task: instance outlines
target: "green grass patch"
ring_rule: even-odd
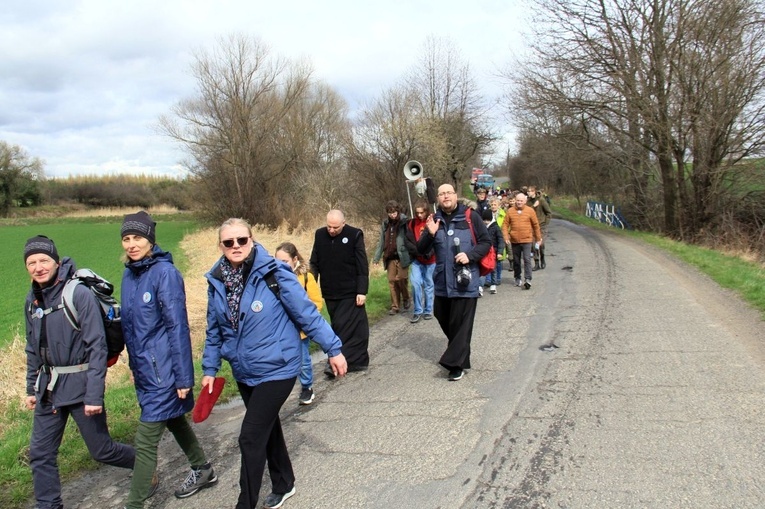
[[[27,239],[39,234],[45,235],[54,240],[60,257],[70,256],[80,268],[90,268],[114,284],[118,295],[124,266],[120,259],[123,253],[119,234],[122,218],[109,218],[57,219],[33,220],[20,222],[3,221],[0,225],[0,261],[6,269],[0,273],[0,286],[3,292],[0,301],[0,347],[10,343],[15,332],[23,332],[25,298],[30,288],[30,279],[23,263],[23,248]],[[164,249],[170,251],[179,270],[183,271],[187,265],[187,259],[177,246],[185,234],[197,229],[197,223],[186,215],[179,219],[157,217],[157,243]]]

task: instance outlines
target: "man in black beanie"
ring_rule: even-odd
[[[135,461],[134,447],[114,442],[109,434],[104,406],[107,346],[100,307],[91,291],[82,284],[74,288],[73,305],[77,309],[80,321],[80,330],[73,327],[60,307],[65,283],[76,271],[74,263],[68,256],[60,260],[54,241],[44,236],[39,235],[28,240],[24,247],[24,262],[33,283],[26,300],[25,310],[27,342],[26,408],[35,410],[29,452],[37,508],[56,509],[63,507],[57,457],[59,448],[69,416],[74,419],[94,459],[113,466],[132,469]]]
[[[55,245],[53,241],[47,237],[42,235],[38,235],[27,240],[24,249],[24,258],[25,262],[30,255],[37,254],[44,254],[48,256],[57,264],[59,263],[59,256]]]
[[[145,238],[153,245],[155,244],[156,234],[156,224],[148,213],[144,211],[140,211],[134,214],[129,214],[125,216],[121,229],[121,237],[132,234],[133,235],[137,235]]]

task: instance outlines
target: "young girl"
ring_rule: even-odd
[[[316,305],[318,312],[323,308],[323,301],[321,291],[313,275],[309,272],[308,267],[294,244],[285,242],[276,247],[275,258],[288,264],[296,274],[301,284],[306,291],[310,300]],[[301,332],[301,348],[302,352],[301,367],[299,378],[301,385],[301,393],[299,399],[300,405],[310,405],[314,399],[314,393],[312,388],[313,378],[313,372],[308,340],[305,334]]]

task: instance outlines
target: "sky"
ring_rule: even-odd
[[[264,1],[260,0],[4,0],[0,15],[0,140],[23,147],[29,156],[43,159],[46,177],[97,174],[139,174],[183,176],[181,146],[157,131],[158,118],[180,101],[194,96],[196,83],[189,70],[196,54],[212,51],[221,40],[237,33],[254,37],[269,45],[274,55],[308,61],[314,66],[314,76],[335,88],[348,101],[352,113],[401,80],[423,54],[427,36],[450,40],[470,67],[483,95],[491,102],[502,94],[502,85],[497,76],[522,49],[526,14],[519,0],[407,0],[323,0]],[[504,154],[512,144],[513,136],[509,121],[498,114],[496,130],[504,139],[496,146],[497,154]]]

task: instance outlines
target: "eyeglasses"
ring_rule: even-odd
[[[457,193],[454,191],[446,191],[444,192],[438,193],[437,197],[443,197],[455,194]]]
[[[222,240],[221,243],[224,247],[228,248],[232,248],[235,242],[240,246],[246,245],[249,241],[251,237],[237,237],[236,239],[232,239]]]

